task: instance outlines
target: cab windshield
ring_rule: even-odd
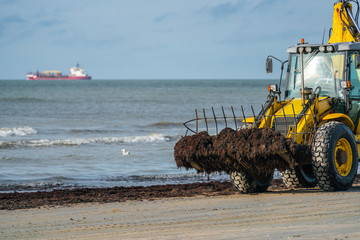
[[[325,53],[317,51],[310,53],[303,54],[304,82],[304,86],[313,89],[313,92],[319,85],[321,88],[321,92],[320,96],[338,97],[342,98],[340,83],[343,78],[344,64],[344,53],[339,52],[333,53]],[[301,97],[300,88],[301,90],[301,79],[300,58],[300,54],[290,54],[289,65],[290,71],[288,74],[288,78],[285,96],[286,99],[299,98]]]

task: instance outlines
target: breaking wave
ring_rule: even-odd
[[[76,146],[97,143],[109,144],[118,143],[147,143],[162,142],[166,142],[171,140],[171,138],[162,134],[151,134],[146,136],[135,136],[113,137],[90,138],[68,139],[53,139],[55,140],[47,139],[28,140],[14,141],[0,141],[0,148],[25,147],[39,147],[58,146],[56,145],[65,146]]]
[[[23,126],[25,127],[13,128],[0,128],[0,137],[18,136],[23,136],[35,134],[37,133],[37,130],[34,129],[28,126]]]
[[[141,175],[121,176],[93,178],[92,177],[72,178],[61,176],[47,178],[18,181],[5,181],[4,183],[0,183],[0,193],[13,192],[22,192],[45,191],[80,188],[112,187],[149,186],[155,185],[176,184],[182,184],[198,182],[219,181],[229,181],[229,176],[226,174],[210,174],[212,175],[201,174],[193,172],[194,173],[150,175]]]

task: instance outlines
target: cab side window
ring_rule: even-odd
[[[355,67],[354,60],[354,54],[350,59],[350,79],[351,85],[350,98],[356,99],[360,99],[360,69],[356,69]]]

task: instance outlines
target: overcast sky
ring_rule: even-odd
[[[286,48],[299,42],[302,37],[308,42],[321,43],[324,28],[326,28],[325,42],[328,40],[328,31],[332,24],[333,0],[189,0],[24,0],[0,0],[0,79],[25,79],[26,72],[41,70],[60,70],[64,73],[69,74],[69,68],[79,62],[94,79],[251,79],[278,78],[278,73],[265,75],[265,58],[270,54],[282,59],[287,60]],[[280,68],[275,62],[274,69]]]

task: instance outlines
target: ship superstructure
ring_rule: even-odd
[[[49,70],[41,72],[38,71],[34,73],[31,72],[26,74],[27,80],[91,80],[91,76],[88,75],[83,68],[81,68],[78,63],[75,67],[70,68],[70,75],[64,75],[60,72],[62,71],[54,70]]]

